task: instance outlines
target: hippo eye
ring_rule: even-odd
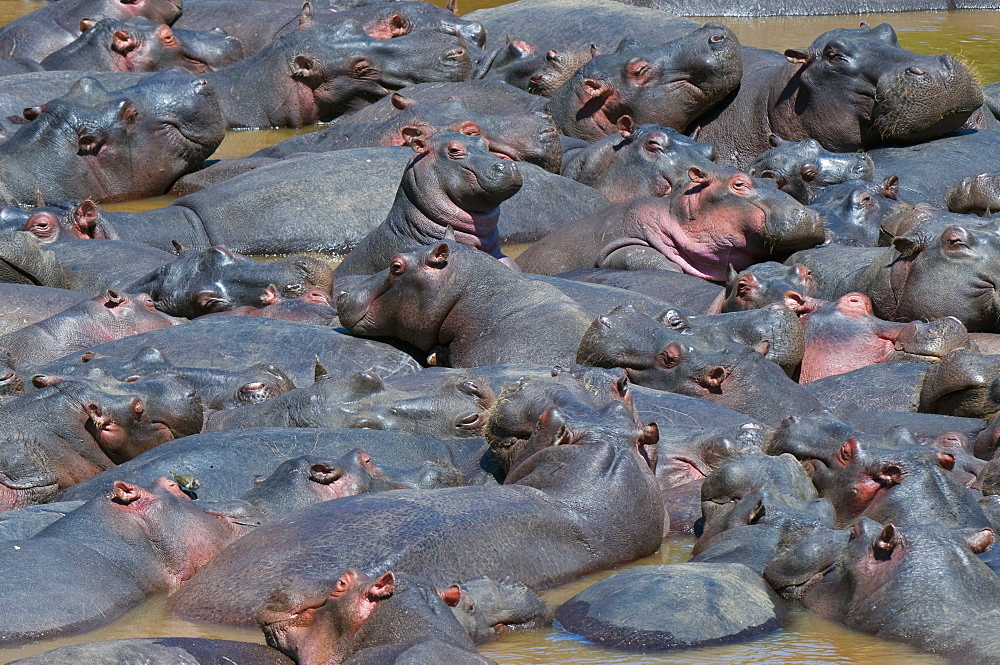
[[[750,183],[742,180],[737,180],[732,183],[732,188],[736,191],[742,193],[750,191]]]
[[[829,60],[835,62],[841,62],[846,61],[847,58],[842,54],[836,50],[831,48],[829,48],[824,51],[824,57]]]
[[[463,156],[464,152],[461,147],[457,146],[449,146],[447,150],[449,157],[454,158],[459,158]]]

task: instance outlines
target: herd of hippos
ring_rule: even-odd
[[[464,15],[420,0],[183,0],[56,0],[0,28],[0,640],[3,648],[94,630],[157,594],[183,619],[262,629],[267,644],[180,637],[83,643],[15,661],[27,665],[471,665],[492,663],[474,645],[552,623],[605,647],[647,652],[752,639],[784,628],[792,608],[964,664],[1000,663],[1000,396],[1000,223],[989,218],[1000,206],[1000,93],[949,55],[918,55],[900,47],[889,24],[835,29],[781,53],[743,46],[724,24],[691,22],[681,0],[640,7],[604,0],[525,0]],[[628,567],[551,609],[535,592],[652,555],[669,536],[696,536],[690,562]],[[303,127],[325,125],[241,158],[209,160],[231,128]],[[146,212],[114,212],[101,205],[165,194],[180,198]],[[865,2],[789,2],[781,10],[865,11]],[[748,1],[717,3],[716,13],[755,13]]]

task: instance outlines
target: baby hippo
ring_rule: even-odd
[[[415,135],[409,142],[416,155],[406,167],[392,207],[383,223],[366,236],[345,258],[335,272],[337,277],[372,274],[387,267],[395,254],[417,245],[428,244],[445,238],[450,226],[458,242],[481,250],[513,267],[513,262],[501,253],[497,226],[500,204],[518,192],[522,184],[522,176],[515,163],[492,154],[481,137],[454,133],[441,133],[426,139]]]
[[[388,572],[374,580],[350,568],[333,584],[319,580],[292,579],[274,591],[257,618],[269,644],[289,656],[300,665],[384,665],[410,663],[447,663],[451,665],[487,665],[495,662],[478,655],[468,634],[436,591],[411,577]]]

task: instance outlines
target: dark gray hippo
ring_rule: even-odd
[[[163,638],[129,639],[90,643],[63,647],[34,656],[14,661],[23,665],[74,665],[83,662],[129,662],[147,665],[176,665],[181,662],[192,665],[294,665],[292,661],[276,650],[263,645],[225,640],[194,638],[167,637]]]

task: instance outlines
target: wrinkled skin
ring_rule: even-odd
[[[259,614],[276,578],[299,574],[307,566],[315,576],[342,569],[347,559],[379,576],[391,565],[396,570],[427,576],[435,584],[485,575],[498,579],[511,574],[535,590],[656,551],[662,538],[665,517],[652,471],[640,451],[657,442],[656,426],[640,424],[621,374],[608,372],[603,382],[591,377],[602,399],[582,387],[555,402],[537,402],[532,380],[510,387],[508,408],[496,417],[516,421],[497,424],[506,431],[530,412],[540,414],[527,439],[506,448],[509,466],[503,486],[447,488],[422,493],[410,490],[362,495],[323,503],[298,511],[295,521],[274,522],[255,531],[194,578],[168,602],[175,612],[212,621],[245,624]],[[263,565],[261,583],[232,585],[232,575],[242,576],[250,559]],[[373,514],[379,514],[381,538],[355,538],[359,529],[371,534]],[[275,538],[285,542],[294,537],[301,544],[293,550],[272,547]],[[539,540],[532,534],[542,528],[548,537]],[[337,538],[332,538],[326,527],[336,525]],[[474,520],[482,527],[469,531],[469,520]],[[592,531],[601,535],[595,541],[584,535]],[[496,547],[498,537],[512,546]],[[434,519],[412,519],[418,514]]]
[[[162,72],[129,88],[109,93],[93,79],[83,78],[64,96],[24,111],[30,121],[0,146],[4,166],[0,173],[0,193],[10,203],[34,203],[38,192],[47,200],[74,198],[109,201],[163,194],[178,177],[195,168],[220,145],[225,130],[215,90],[203,80],[181,71]],[[38,147],[46,146],[46,159],[37,159]]]
[[[175,665],[180,657],[192,665],[209,665],[229,660],[236,663],[258,665],[294,665],[291,660],[267,646],[234,641],[199,638],[148,638],[104,641],[63,647],[21,660],[22,665],[72,665],[82,662],[116,662],[140,662],[146,665]]]
[[[31,439],[16,436],[8,438],[0,447],[0,512],[32,505],[47,503],[54,500],[59,489],[59,479],[43,449]]]
[[[608,286],[659,300],[664,306],[671,305],[688,308],[695,313],[713,313],[718,311],[718,303],[723,291],[722,287],[693,276],[671,271],[657,270],[640,270],[624,271],[594,268],[570,271],[555,276],[560,279]]]
[[[736,269],[729,269],[723,301],[720,307],[720,312],[744,311],[759,308],[776,303],[785,303],[790,305],[793,310],[799,311],[808,298],[814,298],[818,295],[816,285],[809,268],[799,263],[789,266],[769,261],[755,264],[737,273]]]
[[[928,514],[933,514],[936,521],[948,526],[977,528],[989,526],[989,522],[976,501],[976,497],[952,475],[947,472],[955,465],[954,455],[934,451],[917,445],[904,429],[901,440],[892,441],[892,436],[886,437],[891,448],[876,447],[887,442],[871,436],[873,443],[863,443],[853,436],[847,439],[830,460],[829,465],[817,461],[812,464],[812,478],[822,497],[828,499],[835,507],[839,525],[846,525],[863,516],[885,523],[892,522],[902,526],[926,523]]]
[[[7,645],[102,625],[152,594],[177,587],[241,533],[236,525],[223,515],[209,515],[192,502],[174,482],[161,477],[148,489],[120,481],[113,484],[106,493],[81,506],[28,540],[15,541],[16,547],[5,548],[3,566],[8,573],[0,583],[4,597],[19,597],[19,611],[0,612],[0,641]],[[59,594],[60,603],[51,603],[53,594]]]
[[[228,315],[262,317],[325,326],[337,327],[339,323],[331,296],[327,291],[312,289],[294,298],[288,299],[277,296],[272,297],[269,293],[265,294],[269,303],[261,307],[257,307],[246,305],[223,312],[214,313],[206,316],[221,316]]]
[[[893,27],[883,23],[875,28],[837,29],[821,34],[807,49],[785,51],[784,59],[772,52],[759,51],[746,55],[746,73],[739,94],[722,110],[703,123],[701,138],[715,144],[721,162],[745,166],[769,147],[768,140],[771,133],[796,142],[812,137],[829,152],[853,152],[865,147],[921,141],[939,137],[957,129],[983,104],[983,94],[967,69],[950,56],[917,55],[899,47]]]
[[[975,555],[983,553],[994,543],[995,535],[990,529],[969,529],[956,531],[934,524],[903,527],[863,519],[852,528],[852,537],[846,548],[815,560],[819,562],[811,577],[802,573],[798,592],[806,608],[822,617],[843,623],[852,628],[884,638],[904,641],[923,650],[943,654],[959,662],[979,665],[996,661],[992,644],[995,628],[996,603],[1000,601],[1000,585],[995,574]]]
[[[947,193],[945,202],[949,211],[962,214],[974,214],[988,218],[994,212],[1000,209],[1000,180],[993,173],[985,173],[977,176],[963,179],[958,185]]]
[[[306,256],[290,258],[274,262],[261,262],[233,252],[221,244],[197,253],[188,252],[132,285],[133,289],[149,294],[157,309],[173,316],[191,318],[247,305],[261,306],[276,301],[281,297],[292,297],[315,287],[329,293],[333,280],[332,271],[325,262]]]
[[[353,569],[349,569],[332,585],[327,580],[325,588],[319,580],[293,579],[276,588],[257,617],[268,643],[291,657],[300,665],[387,663],[403,663],[407,657],[425,662],[439,658],[444,662],[466,665],[485,665],[494,662],[476,654],[468,635],[435,590],[408,576],[388,572],[375,580]]]
[[[632,381],[638,385],[700,398],[737,410],[765,423],[774,422],[792,413],[803,413],[819,407],[819,403],[789,379],[777,365],[765,359],[761,354],[715,330],[707,330],[708,334],[673,329],[642,314],[622,308],[596,319],[583,336],[577,354],[576,362],[601,367],[623,367]]]
[[[80,26],[89,28],[73,42],[44,58],[40,63],[45,70],[77,70],[95,72],[108,71],[156,72],[178,67],[197,73],[203,73],[221,68],[242,58],[242,49],[238,39],[223,34],[221,30],[203,31],[173,30],[165,24],[155,25],[140,17],[127,21],[107,18],[95,23],[84,23]]]
[[[155,24],[172,24],[181,13],[182,4],[181,0],[141,0],[137,2],[122,3],[117,0],[73,0],[65,4],[52,4],[7,23],[0,32],[0,57],[9,58],[15,56],[29,58],[40,61],[54,51],[70,43],[80,35],[80,20],[87,19],[98,21],[105,18],[124,20],[140,16]]]
[[[878,244],[882,224],[887,218],[906,213],[910,207],[898,199],[898,177],[891,176],[881,183],[875,183],[853,180],[825,187],[810,201],[809,206],[822,216],[825,229],[831,235],[830,242],[840,245],[872,247]]]
[[[806,341],[799,381],[804,383],[873,364],[903,359],[936,362],[955,349],[968,347],[968,334],[961,322],[952,317],[930,322],[893,323],[881,320],[872,315],[872,306],[869,298],[859,293],[849,293],[832,304],[818,301],[818,308],[803,315],[800,320],[805,332]]]
[[[711,171],[714,151],[710,145],[694,141],[672,129],[653,124],[635,125],[629,115],[618,118],[618,132],[602,139],[575,153],[563,166],[561,174],[598,189],[611,203],[621,203],[642,196],[664,196],[677,188],[688,185],[687,175],[690,167],[694,166]]]
[[[591,60],[595,51],[585,48],[551,49],[544,51],[533,45],[522,41],[510,39],[507,45],[496,49],[486,55],[476,68],[472,78],[479,80],[498,80],[534,94],[550,98],[580,67]]]
[[[589,141],[594,141],[615,132],[619,117],[628,114],[637,124],[656,123],[684,132],[690,124],[737,88],[742,74],[742,57],[739,42],[731,30],[717,23],[710,23],[686,36],[655,47],[645,47],[625,39],[615,53],[598,56],[579,68],[575,74],[553,94],[548,109],[564,134]]]
[[[601,211],[550,234],[524,251],[516,261],[523,271],[544,274],[556,274],[579,268],[650,269],[675,270],[710,280],[725,282],[729,265],[739,271],[773,255],[812,246],[824,239],[820,217],[782,192],[729,167],[716,166],[708,172],[693,166],[688,171],[689,184],[664,197],[642,198]]]
[[[30,326],[0,337],[0,345],[10,351],[15,365],[48,362],[88,347],[132,335],[176,325],[181,321],[157,311],[151,298],[145,294],[121,294],[111,291],[104,296],[85,301]]]
[[[430,248],[393,257],[389,268],[369,277],[338,296],[337,307],[341,323],[352,335],[368,337],[391,337],[407,342],[426,354],[438,347],[446,347],[448,363],[455,368],[516,362],[565,364],[573,361],[579,341],[588,324],[588,318],[570,299],[548,285],[526,279],[484,253],[453,242],[444,242]],[[551,332],[542,340],[532,338],[540,317],[544,317]]]
[[[771,148],[754,159],[747,169],[749,175],[774,179],[779,189],[790,194],[800,202],[808,204],[826,186],[853,180],[871,181],[875,169],[870,157],[862,153],[835,153],[825,150],[814,138],[796,142],[786,141],[773,133],[769,138]]]
[[[416,136],[409,142],[416,154],[405,170],[392,207],[385,221],[365,237],[344,259],[335,271],[337,278],[352,275],[370,275],[386,268],[395,254],[419,245],[426,245],[447,237],[484,252],[511,267],[514,263],[501,252],[497,225],[500,204],[517,193],[524,181],[515,162],[501,159],[489,152],[487,143],[479,138],[456,133],[440,133],[426,140]]]

